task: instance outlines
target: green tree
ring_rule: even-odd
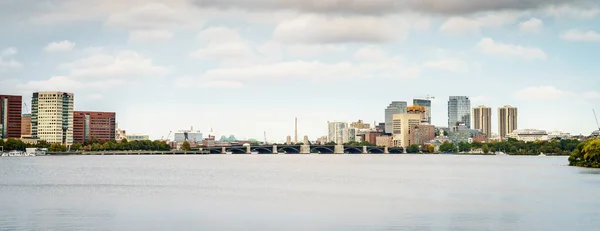
[[[338,145],[334,142],[329,142],[324,145]]]
[[[462,152],[467,152],[471,150],[471,144],[470,144],[466,142],[460,142],[459,145],[459,151]]]
[[[190,145],[188,141],[184,141],[181,147],[183,149],[181,150],[187,151],[191,151],[191,149]]]
[[[74,151],[80,151],[82,148],[82,144],[80,143],[73,143],[75,144],[71,145],[71,150]]]
[[[439,149],[441,153],[442,152],[446,152],[453,153],[457,150],[456,149],[453,143],[447,142],[446,142],[442,144]]]
[[[419,151],[419,145],[417,144],[412,144],[414,145],[410,145],[407,149],[407,153],[412,153],[410,154],[418,153]]]
[[[427,145],[428,154],[429,153],[434,153],[435,151],[435,146],[430,144],[431,145]]]
[[[490,150],[489,149],[488,145],[486,144],[485,143],[482,147],[482,150],[484,154],[488,154]]]
[[[66,152],[67,150],[67,146],[59,143],[53,143],[53,145],[52,143],[48,149],[49,151],[54,152]]]

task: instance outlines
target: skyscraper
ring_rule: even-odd
[[[413,103],[415,106],[421,106],[426,108],[427,121],[425,122],[430,124],[432,123],[431,108],[431,100],[425,99],[415,99],[414,98]]]
[[[33,93],[32,102],[32,137],[40,140],[44,140],[50,143],[60,143],[68,145],[73,144],[73,118],[74,94],[72,93],[58,92],[38,92]]]
[[[115,140],[116,136],[116,113],[112,112],[91,112],[75,111],[73,119],[73,136],[74,142],[83,143],[94,138],[103,141]]]
[[[504,139],[512,132],[518,129],[518,111],[516,107],[513,107],[508,105],[497,109],[499,110],[498,111],[498,115],[499,121],[498,126],[499,130],[499,134],[502,139]]]
[[[480,106],[473,109],[473,115],[474,129],[476,129],[480,130],[489,137],[491,136],[491,130],[492,112],[491,108],[489,108],[484,106]]]
[[[396,114],[406,114],[407,112],[407,103],[403,101],[393,101],[385,110],[385,133],[393,133],[393,115]]]
[[[22,106],[22,96],[6,95],[0,95],[0,139],[9,138],[21,138]]]
[[[466,127],[471,128],[471,105],[469,97],[465,96],[450,96],[448,103],[448,127],[450,128],[456,126],[463,123]]]
[[[330,142],[334,142],[337,144],[342,144],[346,142],[348,142],[348,124],[345,122],[328,122],[328,137],[327,141]]]

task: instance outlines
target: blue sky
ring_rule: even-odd
[[[600,52],[600,4],[595,1],[532,0],[524,1],[504,0],[492,1],[438,0],[405,1],[297,0],[276,1],[272,0],[237,1],[233,0],[133,0],[111,1],[77,0],[0,0],[0,93],[22,94],[28,102],[32,92],[58,90],[76,93],[76,110],[116,111],[120,128],[132,133],[146,133],[157,139],[171,131],[193,127],[207,133],[212,127],[217,135],[234,134],[238,137],[261,139],[265,130],[269,140],[280,141],[293,134],[293,117],[299,117],[299,134],[315,139],[327,134],[327,120],[382,122],[385,108],[391,101],[412,101],[413,97],[435,96],[432,113],[434,125],[447,125],[447,100],[449,95],[464,95],[472,97],[472,106],[485,105],[494,108],[493,130],[497,131],[496,108],[507,104],[519,107],[519,127],[566,131],[575,134],[588,134],[596,128],[591,108],[600,109],[600,65],[597,57]]]

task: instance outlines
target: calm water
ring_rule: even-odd
[[[561,230],[600,230],[600,171],[567,167],[567,157],[515,157],[473,156],[345,155],[214,155],[210,156],[87,156],[0,158],[0,230]]]

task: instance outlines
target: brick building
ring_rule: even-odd
[[[6,95],[0,95],[0,138],[21,138],[21,127],[22,101],[22,96]]]
[[[75,142],[79,143],[83,143],[93,138],[95,138],[102,141],[115,140],[116,130],[116,113],[112,112],[94,112],[74,111],[73,133],[73,137]]]

